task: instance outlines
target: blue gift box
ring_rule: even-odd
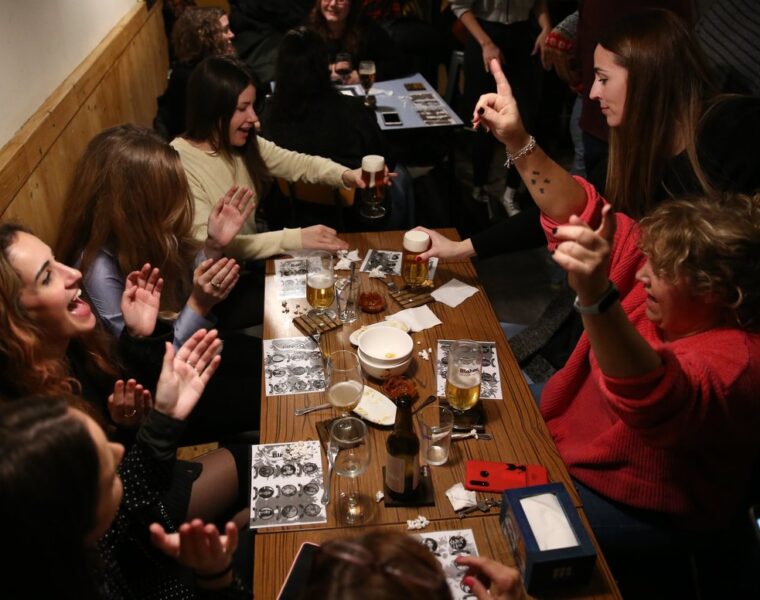
[[[596,552],[587,530],[580,520],[576,509],[563,483],[551,483],[547,484],[507,490],[503,492],[500,520],[502,528],[512,550],[516,564],[521,572],[526,590],[531,594],[541,593],[561,585],[585,583],[589,579],[596,561]],[[543,494],[550,494],[555,496],[576,538],[577,546],[541,551],[520,501]]]

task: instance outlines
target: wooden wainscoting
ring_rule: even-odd
[[[28,226],[47,243],[54,243],[61,215],[63,200],[77,161],[90,139],[104,128],[126,122],[150,126],[156,110],[156,99],[165,89],[168,58],[160,1],[148,11],[144,2],[138,2],[95,49],[51,95],[7,145],[0,150],[0,220],[15,220]]]

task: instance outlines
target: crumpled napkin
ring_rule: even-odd
[[[467,490],[464,487],[462,483],[457,483],[446,491],[445,493],[452,505],[454,511],[458,511],[465,508],[477,505],[476,492]]]
[[[403,322],[409,327],[411,331],[416,332],[442,324],[436,315],[432,312],[428,306],[424,305],[423,306],[406,309],[393,314],[392,316],[394,320],[399,320]]]
[[[536,540],[539,550],[543,551],[578,546],[578,541],[572,528],[555,494],[546,493],[534,496],[522,498],[520,503]]]
[[[453,278],[445,284],[432,292],[431,295],[436,300],[445,304],[453,308],[457,306],[471,296],[478,292],[478,289],[462,282],[455,278]]]
[[[368,273],[369,278],[374,278],[385,279],[385,274],[382,270],[382,266],[377,266],[368,272]]]
[[[341,250],[338,251],[338,255],[339,259],[335,265],[333,270],[350,270],[352,262],[360,261],[361,259],[358,255],[358,249],[349,251]]]

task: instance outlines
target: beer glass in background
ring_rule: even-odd
[[[365,92],[364,104],[368,107],[374,107],[376,101],[370,96],[369,92],[374,83],[376,71],[375,64],[373,61],[360,61],[358,72],[361,84]]]
[[[403,247],[402,276],[408,287],[416,287],[422,285],[428,277],[428,261],[422,261],[418,262],[417,258],[419,254],[426,251],[430,246],[430,237],[427,233],[417,230],[406,231],[403,240]]]
[[[361,216],[368,219],[378,219],[386,216],[386,209],[384,205],[387,184],[385,170],[385,162],[384,157],[377,155],[368,155],[363,157],[362,162],[362,178],[366,186],[361,192],[362,201],[360,211]]]
[[[474,407],[479,400],[481,379],[482,361],[482,349],[479,342],[468,340],[457,340],[451,344],[448,354],[448,364],[446,388],[446,398],[449,405],[456,411],[465,411]]]
[[[335,408],[339,410],[342,416],[346,416],[355,409],[361,400],[364,389],[364,380],[358,356],[354,352],[346,350],[340,350],[333,353],[328,357],[325,370],[327,387],[327,395],[329,403]]]
[[[313,308],[309,311],[308,316],[313,317],[327,316],[331,318],[336,318],[335,312],[327,310],[333,303],[335,294],[334,290],[333,257],[329,252],[317,251],[309,259],[306,283],[307,295],[307,301]]]

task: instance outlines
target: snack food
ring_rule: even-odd
[[[405,395],[413,399],[418,396],[418,392],[413,382],[408,378],[404,376],[391,376],[383,385],[383,390],[388,397],[395,402],[398,397]]]
[[[359,296],[359,305],[364,312],[371,313],[378,313],[386,308],[386,303],[384,297],[380,294],[376,292],[362,292]]]

